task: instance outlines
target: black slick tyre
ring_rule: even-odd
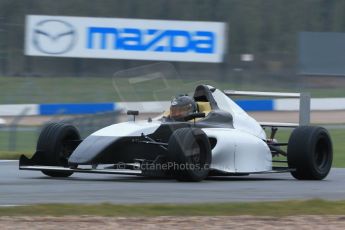
[[[292,133],[289,139],[287,151],[287,156],[288,164],[289,168],[296,169],[296,171],[291,172],[292,176],[297,179],[302,180],[321,180],[325,178],[328,174],[332,166],[333,154],[332,144],[330,136],[328,132],[325,128],[313,126],[302,126],[295,129]]]
[[[38,139],[37,145],[37,149],[41,154],[42,159],[45,165],[50,166],[57,166],[68,167],[68,159],[76,147],[76,146],[68,142],[72,141],[76,141],[80,140],[80,135],[77,129],[73,125],[62,123],[51,123],[43,128]],[[67,177],[73,174],[73,172],[66,172],[50,170],[42,170],[43,174],[53,177]]]
[[[196,182],[205,179],[208,175],[209,171],[209,167],[211,163],[211,149],[209,141],[207,136],[201,129],[195,128],[182,128],[175,131],[171,136],[169,140],[168,151],[170,160],[174,163],[172,171],[175,178],[180,181],[192,181]]]

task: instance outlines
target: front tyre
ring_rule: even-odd
[[[37,151],[42,153],[43,160],[45,165],[53,166],[57,166],[68,167],[68,159],[76,147],[77,146],[71,142],[80,140],[80,135],[77,129],[73,125],[62,123],[51,123],[46,126],[42,130],[38,140],[37,147]],[[53,177],[68,177],[74,173],[72,172],[65,172],[50,170],[42,170],[43,174]]]
[[[211,149],[209,141],[207,136],[201,129],[195,128],[182,128],[175,131],[171,136],[169,140],[168,151],[170,160],[174,163],[172,171],[176,179],[180,181],[200,181],[204,179],[208,176],[209,171],[209,167],[211,163]]]
[[[302,180],[321,180],[325,178],[328,174],[332,166],[333,154],[332,144],[330,136],[328,132],[325,128],[313,126],[302,126],[295,129],[292,133],[289,139],[287,151],[288,166],[291,168],[296,169],[296,171],[291,172],[292,176],[297,179]]]

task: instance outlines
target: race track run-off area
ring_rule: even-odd
[[[330,200],[345,200],[345,169],[333,168],[327,178],[322,181],[297,181],[289,173],[277,174],[265,174],[237,177],[214,177],[198,183],[188,183],[178,182],[172,179],[153,179],[135,176],[124,176],[85,174],[74,174],[69,178],[50,178],[37,171],[18,171],[18,161],[1,161],[0,166],[0,206],[48,203],[132,203],[187,203],[222,202],[240,202],[287,200],[304,200],[316,198]]]

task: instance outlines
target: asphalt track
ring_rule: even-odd
[[[208,179],[199,183],[184,183],[173,180],[151,179],[134,176],[124,176],[85,174],[74,174],[69,178],[59,179],[49,178],[37,171],[18,171],[18,161],[0,162],[0,206],[42,203],[100,203],[104,202],[113,203],[183,203],[206,202],[263,201],[318,198],[330,200],[336,200],[345,199],[345,169],[333,169],[327,179],[322,181],[299,181],[292,178],[289,173],[279,174],[254,175],[243,177],[220,177]]]

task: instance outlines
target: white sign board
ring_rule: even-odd
[[[226,24],[219,22],[173,21],[167,20],[155,20],[133,19],[77,17],[60,16],[28,15],[26,21],[25,54],[33,56],[43,56],[66,57],[122,59],[151,60],[174,61],[203,62],[222,62],[225,48],[225,44]]]

